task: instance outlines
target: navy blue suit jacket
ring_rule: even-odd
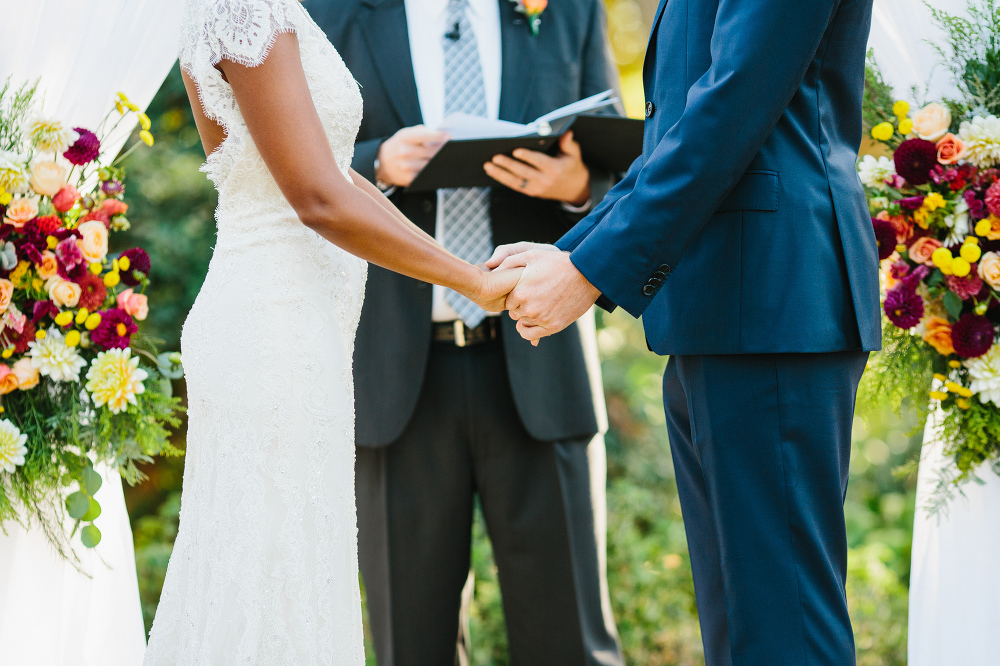
[[[660,0],[644,67],[647,118],[643,154],[603,202],[557,243],[608,301],[643,319],[649,346],[659,354],[704,354],[822,352],[881,347],[876,244],[862,188],[855,167],[862,129],[861,112],[866,48],[873,0]]]

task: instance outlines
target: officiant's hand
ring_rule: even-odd
[[[376,170],[376,178],[387,185],[398,187],[408,187],[416,176],[449,138],[447,133],[429,129],[421,125],[401,129],[381,144],[378,153],[378,166]]]
[[[594,304],[601,294],[579,271],[572,262],[569,254],[553,246],[533,243],[518,243],[499,247],[485,266],[499,270],[520,268],[524,269],[519,281],[507,297],[505,305],[513,319],[517,321],[517,329],[521,336],[536,346],[541,338],[561,331],[581,317]]]
[[[590,198],[590,173],[583,161],[581,149],[570,131],[561,137],[559,143],[560,152],[554,156],[526,149],[516,149],[512,157],[497,155],[489,162],[484,165],[485,172],[493,179],[510,188],[532,197],[559,201],[575,206],[583,206]]]

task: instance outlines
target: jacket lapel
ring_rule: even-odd
[[[390,102],[403,127],[421,124],[422,118],[412,64],[405,11],[403,0],[362,0],[368,11],[361,14],[360,29],[376,69],[380,76]]]
[[[508,0],[498,0],[500,5],[501,42],[502,54],[501,92],[499,110],[500,119],[515,122],[525,123],[535,119],[525,117],[532,98],[536,72],[536,52],[538,38],[533,37],[524,17],[515,11],[513,3]]]
[[[648,88],[649,82],[649,69],[651,60],[655,57],[655,42],[658,31],[659,24],[666,5],[669,0],[660,0],[651,30],[643,65],[643,72],[644,82]]]

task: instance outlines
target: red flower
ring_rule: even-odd
[[[105,351],[112,349],[125,349],[129,347],[131,336],[137,332],[138,328],[131,316],[121,309],[113,308],[99,313],[101,317],[101,323],[91,333],[91,340],[101,349]]]
[[[975,358],[983,355],[990,349],[993,343],[994,335],[993,325],[986,317],[966,312],[952,327],[952,336],[955,352],[966,358]]]
[[[77,284],[81,287],[81,293],[77,307],[86,308],[88,311],[93,312],[101,308],[107,296],[107,290],[101,278],[88,272],[84,276],[77,280]]]
[[[1000,180],[992,184],[987,190],[985,194],[985,203],[990,213],[996,216],[1000,216]]]
[[[2,335],[14,349],[14,354],[24,354],[28,349],[29,342],[34,342],[36,330],[34,324],[29,320],[25,322],[21,333],[17,333],[15,329],[9,328],[5,329]]]
[[[125,257],[129,259],[129,268],[121,272],[121,281],[128,286],[136,286],[140,283],[139,279],[135,277],[135,273],[137,272],[148,276],[151,269],[151,262],[148,254],[143,248],[134,248],[122,252],[120,256]]]
[[[91,220],[98,220],[102,222],[110,229],[110,216],[102,209],[96,209],[89,212],[78,220],[78,225]]]
[[[964,277],[960,277],[953,275],[946,276],[946,281],[948,288],[963,300],[967,300],[978,294],[981,290],[984,283],[977,273],[977,269],[976,264],[973,264],[970,273]]]
[[[62,222],[58,216],[53,216],[38,217],[28,223],[25,228],[25,234],[29,235],[33,232],[37,233],[40,239],[44,240],[48,236],[53,234],[62,227]]]
[[[894,156],[894,161],[897,173],[912,185],[919,185],[927,183],[930,179],[931,170],[937,165],[937,150],[934,143],[918,138],[905,140],[896,150]]]
[[[110,218],[120,214],[125,214],[128,209],[128,205],[120,200],[116,199],[105,199],[101,204],[100,208],[102,212],[106,213]]]
[[[97,136],[92,132],[83,128],[74,128],[79,135],[79,139],[64,153],[64,157],[73,164],[80,166],[90,163],[100,155],[100,142]]]
[[[893,226],[889,221],[872,218],[873,227],[877,244],[878,254],[879,260],[883,260],[891,256],[895,250],[897,242],[897,238],[895,230]]]

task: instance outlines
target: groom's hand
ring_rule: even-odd
[[[579,271],[570,260],[569,253],[562,252],[555,247],[530,243],[520,243],[514,245],[497,247],[493,257],[486,264],[491,268],[524,268],[519,281],[507,297],[506,306],[512,318],[517,321],[517,328],[522,337],[536,345],[541,338],[561,331],[578,319],[594,304],[601,294]]]
[[[512,157],[497,155],[483,167],[487,175],[509,188],[532,197],[563,202],[577,207],[585,205],[591,198],[590,173],[583,161],[580,145],[573,139],[572,132],[568,132],[559,139],[560,152],[553,156],[541,152],[524,149],[515,150]]]

